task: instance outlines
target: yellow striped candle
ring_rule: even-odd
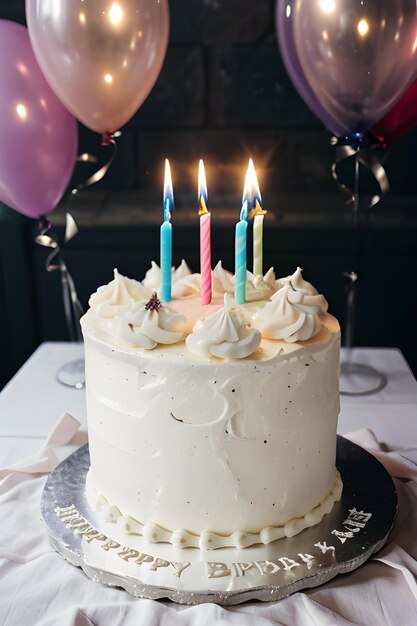
[[[254,276],[263,275],[263,234],[264,216],[267,212],[263,208],[262,200],[255,168],[251,158],[249,162],[245,184],[243,199],[248,201],[249,209],[248,219],[253,221],[253,272]]]

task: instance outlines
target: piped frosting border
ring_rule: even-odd
[[[284,525],[266,527],[255,533],[238,530],[229,535],[221,535],[214,532],[204,531],[199,536],[182,529],[172,531],[152,523],[144,524],[129,515],[124,515],[117,506],[113,505],[101,494],[97,490],[90,470],[87,475],[86,482],[86,491],[88,500],[95,510],[102,514],[105,522],[117,524],[120,531],[127,535],[141,535],[150,543],[170,543],[177,548],[197,548],[203,550],[212,550],[231,547],[239,549],[243,549],[259,543],[267,544],[284,537],[292,537],[307,528],[320,523],[324,516],[330,512],[336,502],[340,500],[343,488],[343,484],[339,473],[336,469],[334,482],[329,493],[321,503],[308,512],[302,517],[290,520]]]

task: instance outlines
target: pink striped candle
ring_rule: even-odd
[[[207,188],[203,161],[199,161],[199,213],[200,219],[200,265],[201,287],[201,300],[203,305],[207,305],[211,303],[212,297],[212,279],[211,256],[211,215],[208,211],[207,206]]]

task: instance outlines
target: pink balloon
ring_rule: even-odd
[[[26,10],[29,32],[36,57],[50,85],[67,108],[84,124],[100,134],[115,132],[130,119],[149,94],[161,70],[167,47],[169,31],[169,13],[167,0],[44,0],[26,0]]]
[[[37,218],[50,212],[55,208],[67,186],[75,164],[77,144],[77,122],[64,107],[49,87],[37,63],[31,47],[27,28],[12,22],[0,20],[0,38],[2,49],[0,62],[0,200],[19,212],[29,217]]]

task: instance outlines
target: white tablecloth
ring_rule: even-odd
[[[7,626],[78,626],[183,625],[214,626],[226,624],[247,625],[336,626],[416,626],[417,622],[417,485],[416,448],[417,386],[400,353],[394,350],[365,350],[356,352],[355,358],[385,370],[389,380],[387,388],[375,396],[343,399],[340,432],[371,426],[383,443],[380,447],[369,430],[362,430],[350,435],[352,439],[373,451],[395,478],[399,499],[399,514],[388,544],[370,561],[354,572],[338,577],[323,586],[274,603],[249,603],[230,608],[207,604],[185,608],[167,601],[136,600],[123,591],[102,586],[87,579],[81,570],[71,566],[51,549],[39,516],[39,501],[46,475],[68,454],[86,441],[85,428],[67,414],[56,423],[57,414],[66,406],[85,424],[84,393],[63,388],[54,379],[57,366],[71,354],[72,358],[79,356],[80,347],[57,344],[44,344],[9,385],[0,395],[0,459],[4,469],[0,470],[0,624]],[[31,452],[30,457],[13,465],[17,458]],[[52,434],[42,443],[48,430]]]

